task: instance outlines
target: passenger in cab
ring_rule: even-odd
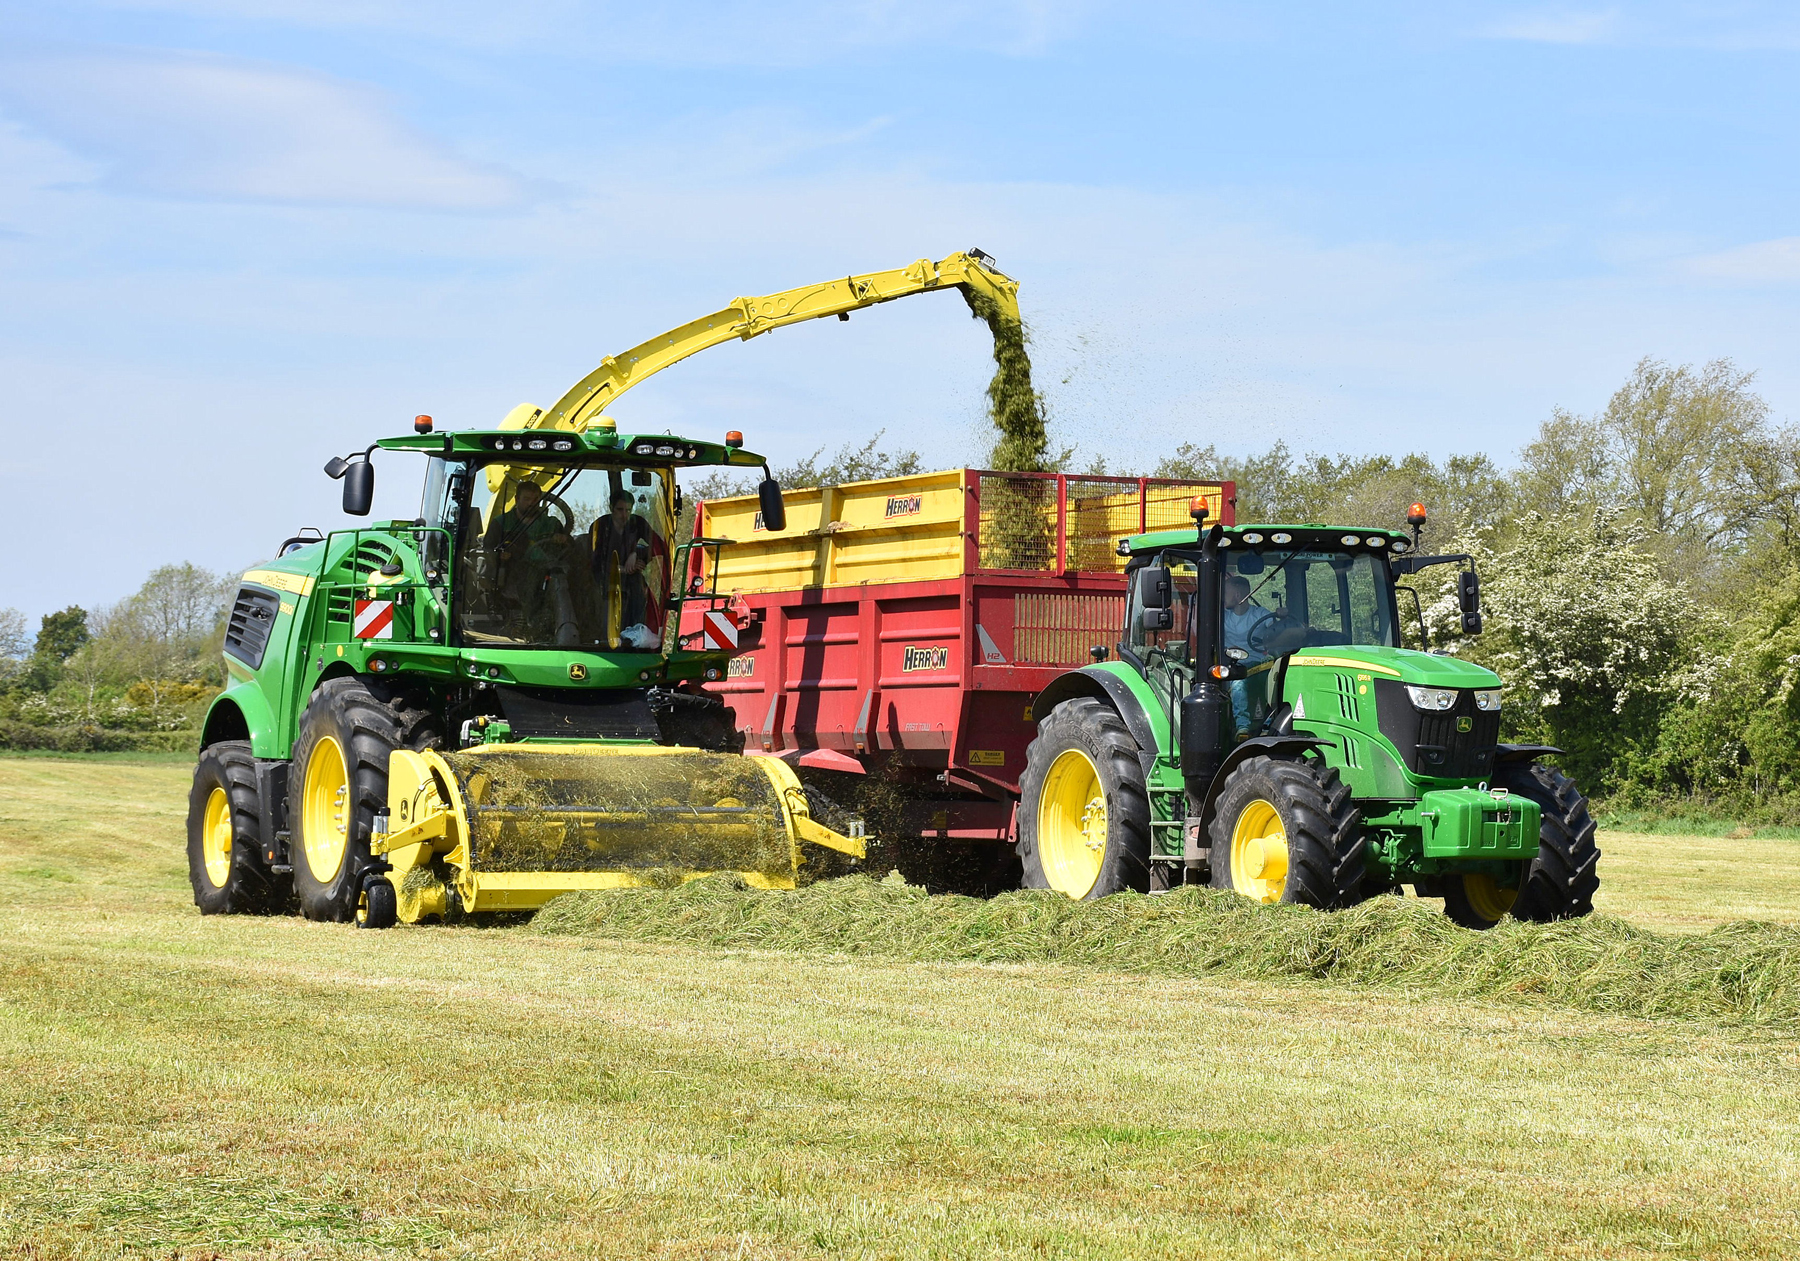
[[[608,512],[597,517],[588,533],[590,570],[597,607],[596,621],[602,628],[601,639],[610,646],[654,647],[654,633],[649,628],[649,595],[645,574],[652,560],[654,533],[646,518],[633,512],[632,493],[620,488],[612,493]]]

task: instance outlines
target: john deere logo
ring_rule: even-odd
[[[1466,716],[1457,718],[1456,726],[1457,732],[1469,732],[1472,728],[1472,719]]]
[[[584,681],[587,677],[587,669],[585,665],[581,663],[571,663],[568,668],[569,677],[575,681]]]

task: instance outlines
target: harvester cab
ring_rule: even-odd
[[[1467,555],[1420,556],[1415,551],[1425,508],[1413,505],[1413,532],[1308,524],[1197,525],[1128,538],[1126,622],[1116,657],[1064,675],[1037,697],[1033,711],[1041,726],[1021,782],[1020,853],[1027,884],[1087,899],[1120,890],[1206,883],[1260,900],[1336,908],[1411,884],[1423,895],[1442,896],[1450,917],[1476,928],[1506,917],[1546,920],[1587,914],[1598,882],[1595,831],[1585,800],[1567,777],[1542,762],[1557,749],[1499,743],[1502,680],[1482,667],[1429,648],[1416,592],[1395,580],[1439,563],[1458,565],[1455,587],[1465,633],[1481,631],[1478,578]],[[1403,648],[1402,594],[1410,595],[1419,648]]]
[[[189,810],[190,878],[202,912],[275,912],[296,903],[306,917],[382,926],[462,913],[532,910],[565,890],[664,884],[727,870],[760,887],[793,887],[804,843],[862,856],[860,828],[846,817],[824,826],[822,804],[780,759],[746,756],[725,706],[702,685],[724,677],[734,646],[712,617],[684,636],[684,606],[732,616],[705,581],[727,539],[679,538],[682,469],[760,468],[765,527],[781,530],[784,500],[765,463],[734,430],[718,441],[623,432],[603,409],[645,378],[705,348],[782,326],[937,289],[959,288],[977,311],[1017,313],[1014,285],[977,252],[734,303],[606,360],[547,410],[521,404],[494,429],[438,432],[431,419],[326,465],[351,516],[372,510],[377,452],[415,453],[428,461],[420,516],[287,541],[276,558],[245,574],[229,615],[224,652],[230,683],[208,712]]]

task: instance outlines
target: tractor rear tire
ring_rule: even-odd
[[[1495,785],[1539,803],[1541,810],[1540,845],[1538,854],[1528,865],[1512,915],[1535,923],[1583,917],[1593,912],[1593,900],[1599,886],[1596,827],[1587,802],[1572,779],[1553,768],[1536,763],[1502,764],[1494,778]]]
[[[437,740],[427,708],[386,682],[345,675],[322,682],[301,717],[290,779],[289,813],[294,884],[303,916],[316,921],[349,922],[356,918],[365,880],[375,863],[368,850],[376,813],[386,808],[389,757],[396,748],[427,748]]]
[[[1296,903],[1324,910],[1338,909],[1361,901],[1368,845],[1361,833],[1361,817],[1336,769],[1318,763],[1254,756],[1233,769],[1220,790],[1210,828],[1211,884],[1265,903]]]
[[[1148,892],[1150,883],[1150,809],[1138,748],[1118,712],[1095,698],[1083,697],[1061,702],[1039,724],[1038,734],[1028,749],[1018,812],[1018,852],[1024,889],[1052,889],[1076,900],[1091,900],[1124,891]]]
[[[262,848],[261,815],[254,756],[248,741],[228,741],[210,745],[200,754],[190,795],[187,852],[195,904],[202,914],[271,914],[285,909],[291,895],[288,881],[270,870]]]

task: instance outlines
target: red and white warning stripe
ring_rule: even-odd
[[[393,635],[394,602],[390,600],[365,600],[359,599],[354,602],[354,636],[359,639],[391,639]]]
[[[708,650],[719,650],[736,651],[738,644],[739,628],[729,611],[710,610],[703,613],[704,648]]]

